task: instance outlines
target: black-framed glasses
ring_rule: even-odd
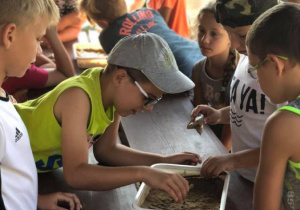
[[[252,78],[256,79],[258,78],[257,75],[257,69],[264,65],[268,59],[269,58],[266,58],[260,62],[256,65],[255,66],[248,69],[248,72]],[[284,60],[288,60],[288,58],[284,56],[276,55],[275,56],[277,57]]]
[[[152,97],[151,99],[147,93],[134,78],[127,70],[127,73],[129,76],[133,81],[140,91],[145,97],[146,99],[147,97],[147,101],[144,104],[145,107],[151,106],[159,102],[162,98],[162,96],[158,98],[153,99]]]

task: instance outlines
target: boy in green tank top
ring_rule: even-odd
[[[88,69],[79,76],[67,80],[63,82],[50,92],[35,100],[16,105],[18,111],[24,121],[29,133],[32,148],[38,171],[45,172],[63,166],[64,175],[68,184],[75,189],[90,190],[108,190],[137,182],[143,182],[152,187],[167,191],[175,201],[182,202],[185,198],[189,189],[188,182],[181,176],[177,174],[167,173],[148,167],[155,163],[185,163],[196,164],[202,162],[197,154],[189,153],[183,153],[167,156],[141,152],[116,143],[117,139],[120,118],[146,110],[152,110],[154,104],[158,102],[164,93],[177,93],[189,90],[194,87],[194,83],[179,71],[173,55],[165,41],[155,34],[144,32],[138,35],[128,36],[119,41],[108,56],[108,64],[105,69],[99,68]],[[88,149],[92,144],[96,160],[104,164],[121,167],[110,167],[88,164]]]
[[[257,78],[263,91],[270,99],[273,103],[278,104],[288,101],[289,104],[280,108],[269,117],[265,124],[261,148],[260,159],[258,173],[255,184],[254,199],[254,209],[300,209],[300,121],[300,35],[300,5],[292,3],[284,3],[274,7],[263,14],[255,21],[247,35],[246,43],[250,62],[253,67],[248,70],[248,73]]]

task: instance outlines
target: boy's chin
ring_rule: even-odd
[[[134,113],[128,113],[130,112],[124,113],[126,112],[121,112],[115,111],[122,117],[126,117],[132,114]]]

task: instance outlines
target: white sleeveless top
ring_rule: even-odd
[[[262,138],[263,127],[267,118],[280,106],[272,104],[267,96],[262,91],[257,80],[252,78],[246,70],[251,67],[248,60],[248,56],[241,55],[240,59],[231,83],[230,94],[230,120],[232,135],[232,152],[235,153],[243,150],[259,148]],[[237,169],[238,173],[245,178],[253,182],[254,182],[256,175],[256,169]]]

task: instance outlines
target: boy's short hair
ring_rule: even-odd
[[[258,18],[253,24],[247,35],[246,44],[251,53],[257,55],[262,61],[270,53],[288,57],[292,64],[300,63],[300,5],[293,3],[284,3],[274,7],[267,11]]]
[[[216,14],[215,12],[216,20],[217,22],[222,24],[223,25],[228,26],[232,28],[245,26],[252,25],[256,18],[268,9],[278,4],[279,4],[280,0],[217,0],[216,7]]]
[[[0,0],[0,28],[9,23],[15,23],[18,27],[23,28],[27,27],[30,24],[34,23],[39,20],[43,17],[49,18],[49,26],[58,23],[59,19],[59,12],[58,8],[53,0]]]
[[[189,78],[179,71],[175,58],[167,43],[162,38],[155,34],[147,32],[142,32],[142,33],[124,37],[117,43],[108,56],[107,63],[119,66],[138,70],[142,72],[149,80],[153,84],[159,89],[166,93],[178,93],[190,90],[194,87],[194,83]]]
[[[139,82],[142,83],[146,83],[150,82],[148,78],[142,73],[142,71],[135,69],[127,67],[119,66],[112,64],[110,64],[108,63],[105,69],[105,73],[106,71],[109,75],[110,74],[114,72],[119,69],[123,69],[134,78]]]
[[[102,20],[106,20],[110,23],[114,21],[115,19],[120,17],[126,13],[127,11],[127,6],[125,0],[81,0],[80,5],[80,10],[84,12],[87,15],[88,19],[99,20],[104,19]]]

